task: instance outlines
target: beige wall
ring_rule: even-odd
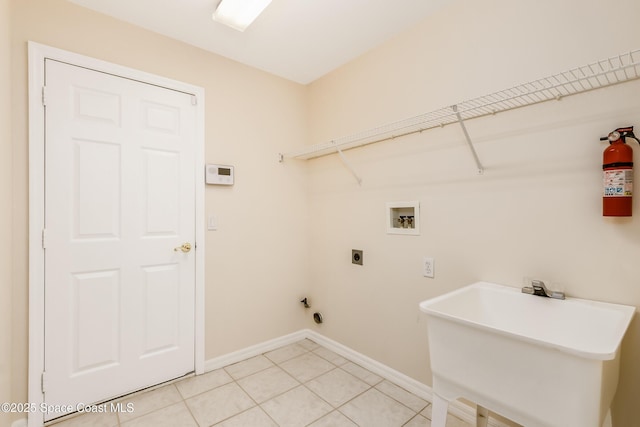
[[[360,187],[335,155],[309,161],[310,179],[312,280],[315,306],[323,310],[325,322],[318,331],[425,383],[431,383],[425,318],[419,314],[418,302],[481,279],[521,287],[524,276],[544,278],[573,296],[640,306],[640,265],[637,260],[640,244],[640,202],[636,195],[634,218],[615,219],[601,217],[601,152],[606,146],[597,139],[619,126],[640,124],[640,81],[467,122],[467,127],[487,172],[479,177],[459,126],[450,126],[344,153],[364,181]],[[487,0],[456,2],[402,35],[310,85],[311,143],[322,142],[473,98],[640,47],[640,28],[634,20],[640,13],[640,2],[628,0],[600,1],[534,1]],[[640,316],[636,317],[623,344],[620,384],[614,406],[614,422],[617,427],[637,426],[640,389]],[[416,237],[385,234],[385,202],[413,200],[421,202],[422,235]],[[435,279],[422,278],[421,264],[423,256],[435,257]],[[364,266],[350,264],[350,249],[364,249]],[[601,25],[615,22],[616,30]],[[633,144],[638,163],[639,146]]]
[[[13,207],[14,225],[13,368],[13,401],[25,401],[27,394],[27,285],[28,281],[27,222],[28,155],[27,146],[27,41],[30,40],[204,87],[206,94],[206,162],[235,165],[236,184],[229,188],[207,186],[205,196],[206,214],[219,216],[219,230],[206,233],[206,359],[211,358],[299,330],[304,313],[298,301],[306,291],[307,275],[307,210],[304,169],[299,165],[278,163],[277,152],[294,149],[307,140],[306,88],[195,48],[59,0],[14,0],[12,20],[13,114],[14,131],[13,158],[15,169]],[[3,163],[13,148],[6,143],[3,134]],[[2,186],[2,200],[7,206],[9,197]],[[3,230],[12,224],[1,217]],[[3,131],[7,115],[1,114]]]
[[[0,368],[0,402],[11,402],[11,336],[12,332],[11,323],[11,287],[12,253],[11,248],[12,212],[10,208],[11,192],[12,172],[11,154],[12,150],[11,141],[11,119],[10,110],[11,102],[10,93],[11,89],[10,70],[10,0],[0,0],[0,200],[5,207],[0,210]],[[0,426],[8,425],[10,418],[9,414],[0,413]]]
[[[480,279],[520,286],[523,275],[548,279],[572,295],[640,306],[637,254],[640,241],[640,219],[606,219],[600,216],[600,136],[619,125],[638,124],[640,86],[637,82],[469,122],[468,127],[487,172],[478,177],[459,128],[452,126],[346,153],[364,180],[360,188],[334,155],[304,163],[277,163],[276,154],[309,142],[319,142],[420,113],[635,48],[640,32],[633,18],[640,14],[640,6],[635,0],[540,2],[513,2],[505,0],[460,1],[388,43],[308,87],[303,87],[59,0],[0,0],[0,29],[7,31],[7,8],[11,3],[11,82],[0,68],[2,91],[12,84],[12,115],[7,114],[6,96],[0,106],[3,176],[0,200],[14,209],[0,213],[3,237],[13,231],[12,248],[5,240],[0,245],[0,263],[0,296],[12,295],[13,314],[1,309],[0,334],[12,333],[11,355],[0,345],[0,397],[7,395],[6,365],[12,363],[12,402],[27,399],[27,127],[27,39],[205,87],[206,93],[206,161],[235,164],[237,177],[234,188],[206,188],[206,214],[219,217],[219,231],[207,232],[206,303],[206,358],[211,358],[306,327],[316,327],[297,302],[300,296],[309,295],[326,320],[318,331],[425,383],[430,383],[425,321],[416,308],[419,301]],[[632,427],[640,386],[640,321],[636,319],[624,344],[621,379],[614,415],[617,427]],[[423,226],[420,237],[386,235],[385,202],[402,200],[420,200]],[[421,260],[426,254],[435,257],[436,279],[421,278]],[[351,248],[364,249],[364,267],[350,265]],[[8,55],[2,45],[0,64],[7,64]],[[618,22],[623,31],[613,31],[610,22]],[[11,192],[10,158],[15,166]]]

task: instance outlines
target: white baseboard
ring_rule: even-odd
[[[339,343],[316,332],[311,330],[306,330],[306,338],[310,339],[320,345],[336,353],[378,375],[390,381],[423,399],[432,402],[433,398],[432,388],[428,386],[367,356]]]
[[[264,353],[301,340],[307,338],[306,330],[302,330],[287,335],[263,342],[240,350],[205,361],[204,368],[206,372],[221,368],[228,365],[233,364]]]
[[[431,387],[369,357],[320,334],[312,330],[306,330],[306,338],[310,339],[328,349],[342,356],[399,386],[421,398],[429,402],[433,402],[433,392]],[[475,426],[476,422],[476,416],[475,409],[459,401],[450,402],[449,409],[449,413]],[[488,423],[490,427],[511,427],[506,424],[491,417]]]
[[[205,361],[205,372],[221,368],[270,351],[286,345],[294,343],[303,339],[309,339],[393,383],[429,402],[433,402],[433,392],[431,387],[346,346],[309,329],[305,329],[224,355]],[[449,413],[473,425],[476,423],[475,409],[459,401],[454,401],[449,404]],[[488,424],[492,427],[510,427],[506,424],[491,417]]]

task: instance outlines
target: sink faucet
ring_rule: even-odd
[[[565,293],[557,291],[552,291],[548,290],[543,281],[539,280],[531,280],[531,286],[526,286],[522,288],[522,292],[525,293],[540,296],[553,298],[558,299],[565,299]]]

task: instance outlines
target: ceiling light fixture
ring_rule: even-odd
[[[264,10],[273,0],[221,0],[212,16],[214,20],[224,24],[239,31],[244,31]]]

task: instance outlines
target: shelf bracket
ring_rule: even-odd
[[[484,173],[484,169],[479,159],[465,125],[463,120],[458,110],[458,105],[454,105],[451,107],[456,116],[464,134],[467,143],[475,161],[479,175]]]
[[[351,173],[354,177],[358,183],[358,185],[361,185],[362,181],[362,180],[355,171],[343,153],[339,148],[336,148],[337,153],[338,153],[340,158],[344,165]]]

